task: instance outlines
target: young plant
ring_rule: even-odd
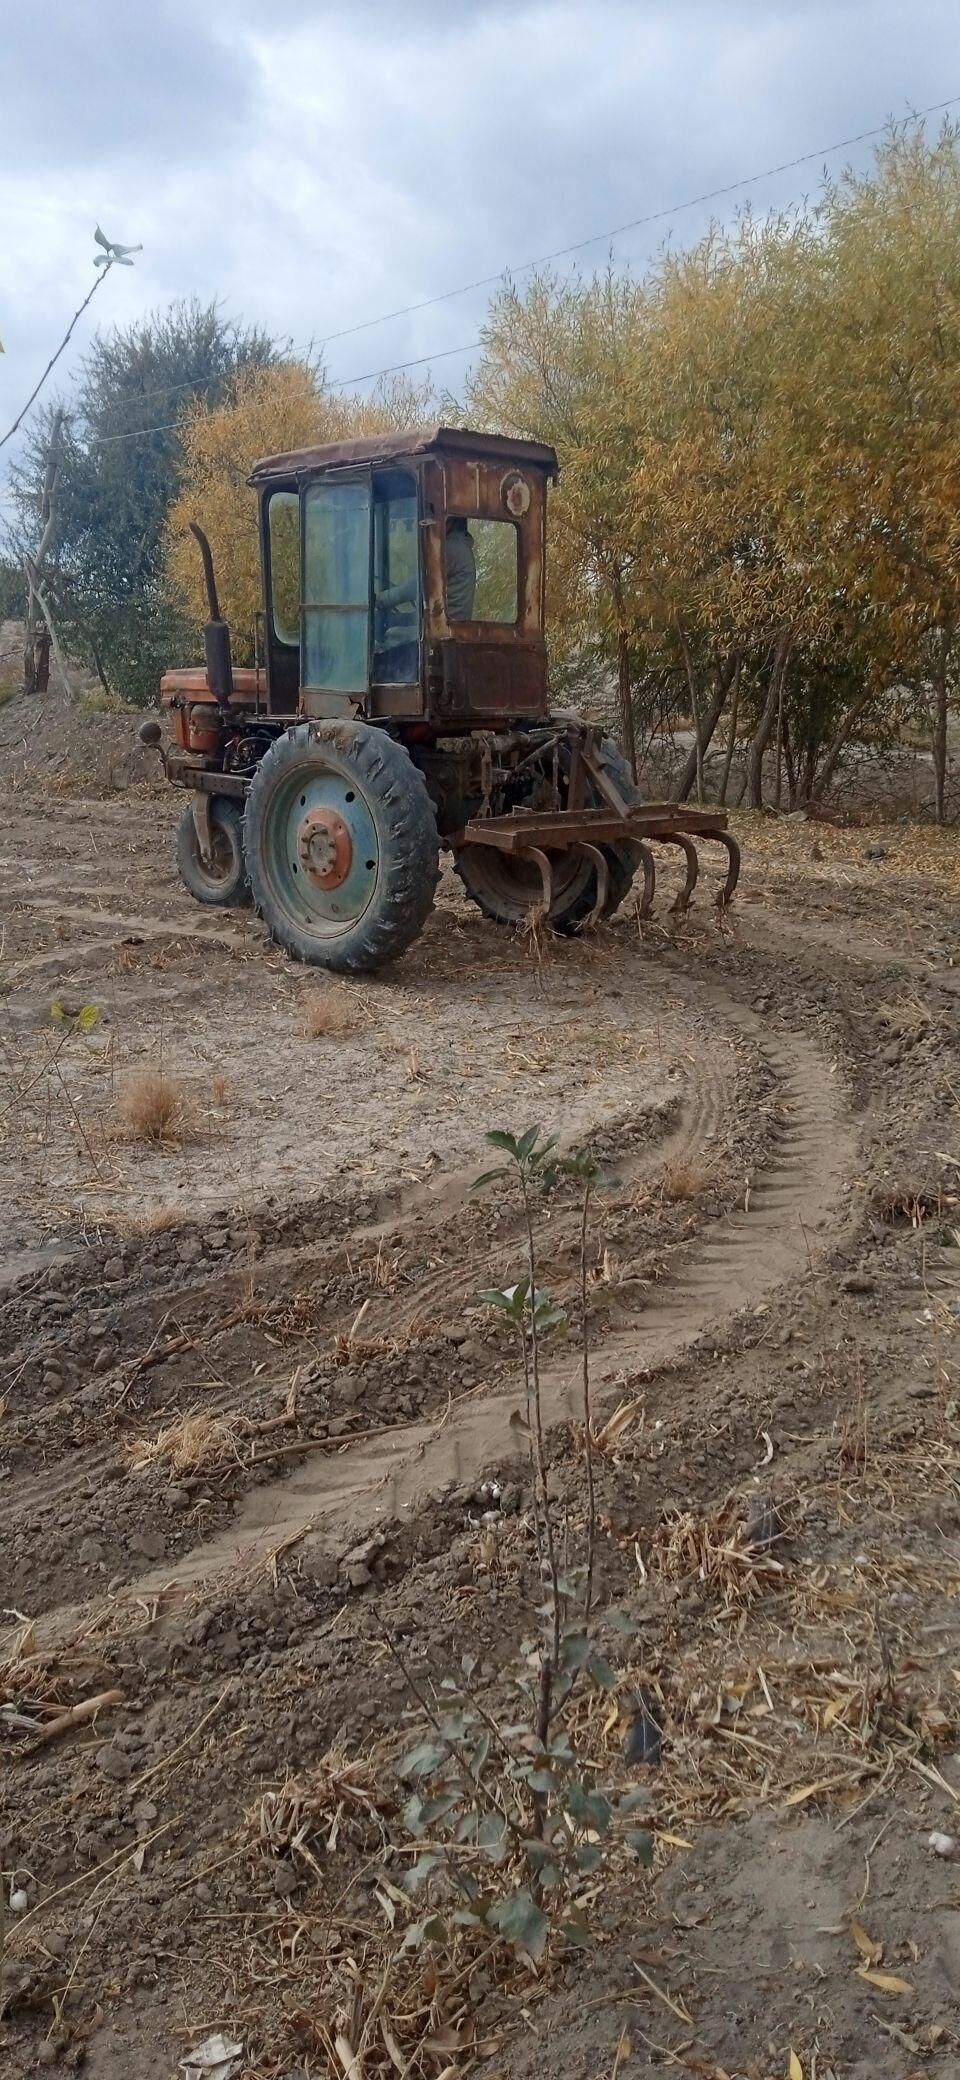
[[[407,1880],[411,1892],[428,1885],[438,1906],[407,1929],[406,1945],[450,1941],[455,1929],[484,1930],[537,1963],[553,1927],[568,1941],[583,1943],[587,1932],[586,1897],[593,1892],[595,1877],[616,1843],[648,1865],[652,1859],[651,1837],[628,1824],[647,1796],[643,1791],[605,1792],[586,1777],[563,1719],[579,1680],[586,1679],[604,1691],[616,1689],[616,1677],[591,1637],[596,1519],[589,1357],[587,1246],[590,1204],[602,1172],[589,1152],[559,1157],[556,1139],[533,1127],[518,1137],[499,1129],[486,1139],[508,1159],[476,1180],[478,1188],[507,1178],[517,1186],[523,1214],[526,1265],[517,1283],[481,1295],[514,1329],[523,1368],[532,1478],[534,1527],[544,1600],[537,1602],[538,1631],[524,1646],[521,1668],[514,1680],[519,1716],[501,1725],[472,1691],[475,1660],[465,1657],[459,1678],[444,1681],[437,1706],[418,1687],[394,1645],[387,1643],[425,1713],[431,1731],[404,1760],[400,1773],[411,1788],[404,1816],[409,1833],[426,1844]],[[559,1542],[546,1475],[540,1373],[543,1338],[567,1327],[567,1311],[538,1286],[534,1190],[554,1187],[564,1177],[580,1186],[579,1289],[587,1508],[584,1564],[559,1568]]]

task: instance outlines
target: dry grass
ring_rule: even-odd
[[[714,1183],[714,1171],[700,1159],[693,1158],[678,1158],[665,1167],[660,1187],[660,1195],[664,1204],[674,1204],[691,1200],[699,1196]]]
[[[309,1000],[306,1010],[304,1029],[305,1037],[312,1039],[338,1036],[352,1030],[356,1024],[356,1017],[352,1007],[341,997],[332,993],[322,995],[318,993]]]
[[[230,1080],[228,1076],[222,1073],[218,1073],[211,1079],[211,1096],[214,1104],[220,1108],[228,1102],[231,1090]]]
[[[177,1146],[182,1142],[184,1127],[184,1104],[182,1091],[175,1081],[158,1073],[145,1073],[131,1080],[123,1091],[119,1103],[120,1125],[125,1138],[157,1147]]]
[[[128,1461],[132,1472],[160,1471],[172,1480],[213,1470],[237,1458],[237,1425],[228,1417],[212,1415],[201,1410],[193,1410],[173,1419],[151,1438],[130,1439],[126,1447]]]
[[[180,1225],[183,1216],[181,1210],[170,1204],[160,1204],[130,1213],[123,1221],[121,1231],[124,1236],[147,1237],[170,1231]]]

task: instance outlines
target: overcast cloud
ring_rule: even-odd
[[[3,265],[0,275],[0,432],[20,407],[92,276],[92,227],[145,247],[134,272],[113,270],[76,342],[80,352],[91,331],[194,292],[300,346],[754,172],[960,91],[956,0],[601,0],[343,0],[45,0],[44,6],[4,7],[0,201]],[[331,342],[326,354],[330,376],[350,379],[389,364],[463,348],[476,339],[487,297],[478,291]],[[753,184],[746,193],[760,209],[817,189],[818,165]],[[666,224],[617,239],[616,257],[640,267],[667,235]],[[458,390],[471,357],[460,351],[436,362],[436,379]],[[684,243],[704,228],[707,207],[678,214],[671,236]],[[603,264],[609,246],[601,239],[578,264]],[[865,164],[868,146],[846,155]]]

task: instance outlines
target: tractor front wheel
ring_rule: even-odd
[[[439,869],[439,844],[434,810],[423,778],[403,749],[381,730],[355,721],[300,724],[277,739],[261,761],[251,786],[245,816],[245,860],[254,898],[273,938],[297,959],[343,973],[373,970],[401,954],[419,933],[432,907]]]
[[[204,862],[192,808],[188,804],[179,820],[176,836],[176,859],[181,880],[194,899],[205,905],[236,907],[247,905],[251,899],[244,860],[242,810],[234,801],[225,797],[215,797],[209,804],[211,851],[209,860]]]

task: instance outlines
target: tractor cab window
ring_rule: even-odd
[[[519,598],[519,532],[513,522],[450,515],[446,527],[446,564],[447,616],[450,623],[469,622],[515,625],[518,618]]]
[[[307,487],[304,503],[304,584],[302,681],[305,688],[365,695],[368,685],[370,559],[370,484],[366,481],[319,481]]]
[[[372,681],[379,684],[412,684],[419,680],[420,594],[417,482],[414,476],[404,470],[376,472],[373,479],[373,638]]]
[[[299,498],[295,492],[279,491],[271,496],[268,509],[271,605],[273,628],[278,641],[286,646],[298,647],[300,639],[300,535]]]

